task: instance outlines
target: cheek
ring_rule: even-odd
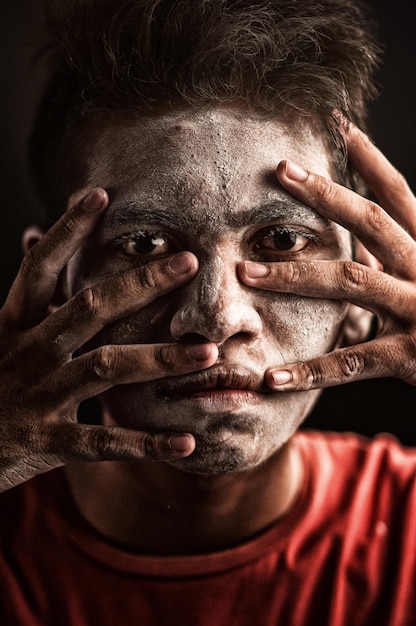
[[[264,327],[273,337],[284,357],[287,362],[313,358],[333,349],[340,335],[347,308],[346,304],[338,301],[304,298],[296,296],[279,294],[279,296],[268,298],[268,306],[262,307],[261,315]]]

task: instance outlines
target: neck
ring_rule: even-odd
[[[144,554],[162,556],[200,554],[226,549],[248,540],[287,514],[293,505],[301,486],[303,474],[300,454],[293,442],[289,442],[263,465],[250,471],[235,475],[202,476],[185,473],[165,463],[144,463],[108,462],[68,465],[65,470],[74,499],[84,518],[97,530],[109,539],[128,549]]]

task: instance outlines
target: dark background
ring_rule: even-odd
[[[1,76],[0,121],[0,186],[1,190],[0,245],[0,299],[3,300],[20,263],[20,239],[23,228],[36,220],[39,213],[27,170],[25,157],[27,140],[33,115],[44,78],[40,65],[34,61],[34,53],[42,47],[44,36],[39,0],[0,0],[0,72]],[[412,187],[416,189],[415,147],[416,133],[415,81],[416,77],[416,27],[410,0],[397,0],[388,3],[367,0],[378,25],[378,37],[384,49],[384,62],[379,75],[380,95],[372,105],[370,127],[372,137],[390,159],[406,176]],[[416,390],[398,381],[385,379],[352,384],[339,388],[327,390],[306,425],[337,430],[352,430],[370,435],[383,431],[393,432],[406,444],[416,444]]]

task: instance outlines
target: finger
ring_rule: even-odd
[[[331,220],[340,224],[357,236],[371,253],[381,262],[387,271],[404,278],[414,279],[416,275],[416,245],[412,237],[401,228],[383,209],[373,202],[326,178],[307,171],[287,161],[282,161],[277,168],[277,176],[282,185],[292,194],[324,216]]]
[[[192,344],[186,345],[179,343],[175,344],[115,345],[107,345],[85,354],[63,365],[48,381],[48,388],[52,388],[57,396],[63,400],[79,403],[118,384],[139,383],[171,376],[175,376],[207,368],[214,364],[218,357],[218,348],[214,343]]]
[[[392,376],[406,379],[410,382],[415,382],[414,359],[411,368],[407,367],[403,360],[404,348],[398,341],[390,343],[381,338],[351,347],[339,349],[317,358],[303,362],[269,369],[265,375],[265,382],[273,391],[303,391],[334,386],[367,379]]]
[[[412,237],[416,239],[416,199],[405,179],[363,132],[350,123],[346,136],[349,157],[353,166],[365,181],[385,210],[410,233]]]
[[[289,293],[308,297],[344,300],[378,314],[388,314],[388,317],[412,320],[413,313],[412,308],[409,304],[411,298],[416,297],[415,289],[411,284],[402,282],[384,273],[352,261],[326,261],[290,262],[271,263],[265,264],[245,261],[239,264],[238,269],[239,277],[246,285],[257,288],[284,293]]]
[[[182,252],[169,259],[164,259],[113,277],[80,292],[44,321],[39,329],[45,338],[59,337],[59,341],[49,341],[49,346],[56,356],[71,354],[110,322],[138,311],[160,296],[179,286],[196,274],[198,267],[198,259],[190,253]]]
[[[172,460],[189,456],[195,449],[195,439],[190,433],[154,433],[142,432],[116,427],[92,426],[62,422],[58,424],[48,425],[44,436],[47,440],[46,452],[56,460],[62,463],[81,461],[119,460],[138,461]]]
[[[108,195],[102,188],[96,188],[91,191],[80,202],[71,206],[30,251],[23,260],[21,267],[4,306],[2,315],[11,322],[32,326],[39,322],[44,316],[55,290],[59,274],[70,259],[94,228],[108,204]]]

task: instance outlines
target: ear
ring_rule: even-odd
[[[359,344],[367,340],[370,336],[374,320],[374,315],[370,312],[355,305],[350,304],[345,318],[340,341],[340,346],[343,347]]]
[[[52,314],[56,310],[69,299],[67,287],[66,268],[64,268],[59,277],[57,283],[54,296],[48,308],[48,314]],[[22,236],[22,245],[24,254],[27,254],[34,245],[38,243],[43,236],[43,231],[37,226],[31,226],[26,228]]]
[[[371,312],[354,305],[350,304],[348,310],[345,320],[341,340],[341,346],[347,346],[361,343],[368,339],[373,328],[374,320],[374,316]],[[383,272],[383,266],[364,246],[357,238],[355,241],[355,249],[354,260],[373,269]]]
[[[39,227],[35,226],[31,226],[26,228],[22,236],[22,246],[25,256],[33,246],[41,239],[43,235],[43,231]]]

